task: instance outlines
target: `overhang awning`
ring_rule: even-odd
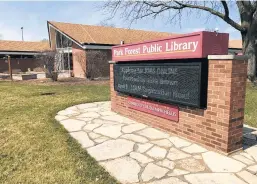
[[[4,51],[0,51],[0,55],[36,55],[39,53],[37,52],[23,52],[15,51],[17,52]]]

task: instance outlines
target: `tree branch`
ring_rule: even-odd
[[[229,11],[226,1],[221,1],[222,4],[224,8],[225,12],[225,17],[229,17]]]
[[[245,28],[241,26],[230,18],[225,16],[225,15],[220,12],[208,7],[204,6],[188,4],[185,4],[178,1],[175,1],[175,3],[176,3],[182,7],[187,8],[198,9],[206,11],[212,14],[217,16],[222,19],[236,29],[240,31],[245,31]]]
[[[166,4],[162,3],[158,3],[148,2],[150,1],[146,2],[148,1],[143,1],[144,4],[146,4],[151,7],[161,7],[159,6],[164,7],[171,9],[175,9],[179,10],[184,8],[185,7],[174,6],[168,5],[165,3]]]

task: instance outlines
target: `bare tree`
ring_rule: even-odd
[[[57,81],[58,77],[58,73],[60,72],[61,66],[61,61],[60,63],[61,58],[60,54],[58,52],[54,51],[49,51],[47,50],[40,53],[41,54],[36,55],[37,60],[44,65],[44,68],[47,76],[49,76],[53,81]]]
[[[257,1],[176,1],[172,0],[168,1],[129,1],[117,0],[119,1],[108,0],[101,8],[108,13],[109,11],[110,18],[114,17],[116,14],[120,14],[122,18],[131,22],[147,17],[151,17],[155,18],[159,15],[164,13],[168,13],[170,22],[176,22],[181,21],[181,17],[186,15],[192,16],[192,13],[196,13],[198,16],[202,12],[206,12],[219,18],[227,23],[240,32],[242,37],[242,43],[243,53],[249,57],[248,64],[248,78],[252,81],[254,81],[256,74],[257,45]],[[240,16],[241,23],[237,23],[240,21],[233,20],[230,15],[230,11],[237,11]]]
[[[99,26],[112,27],[116,27],[114,23],[110,23],[106,21],[100,21],[99,25],[98,23]]]
[[[42,42],[48,42],[50,41],[46,38],[45,38],[40,41]]]
[[[111,51],[109,50],[87,50],[87,75],[86,75],[88,79],[104,78],[109,76],[109,66],[108,61],[111,60]]]

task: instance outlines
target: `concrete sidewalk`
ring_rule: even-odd
[[[246,183],[253,184],[257,184],[257,142],[256,140],[257,130],[247,126],[243,129],[245,134],[244,141],[244,150],[236,153],[228,157],[208,150],[196,144],[165,132],[134,121],[110,111],[110,102],[95,102],[74,106],[59,112],[56,118],[81,145],[93,157],[112,175],[122,183],[171,184],[242,184]]]

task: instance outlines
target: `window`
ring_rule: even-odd
[[[59,48],[63,48],[72,47],[72,41],[68,38],[59,32],[57,30],[56,35],[56,47]]]

